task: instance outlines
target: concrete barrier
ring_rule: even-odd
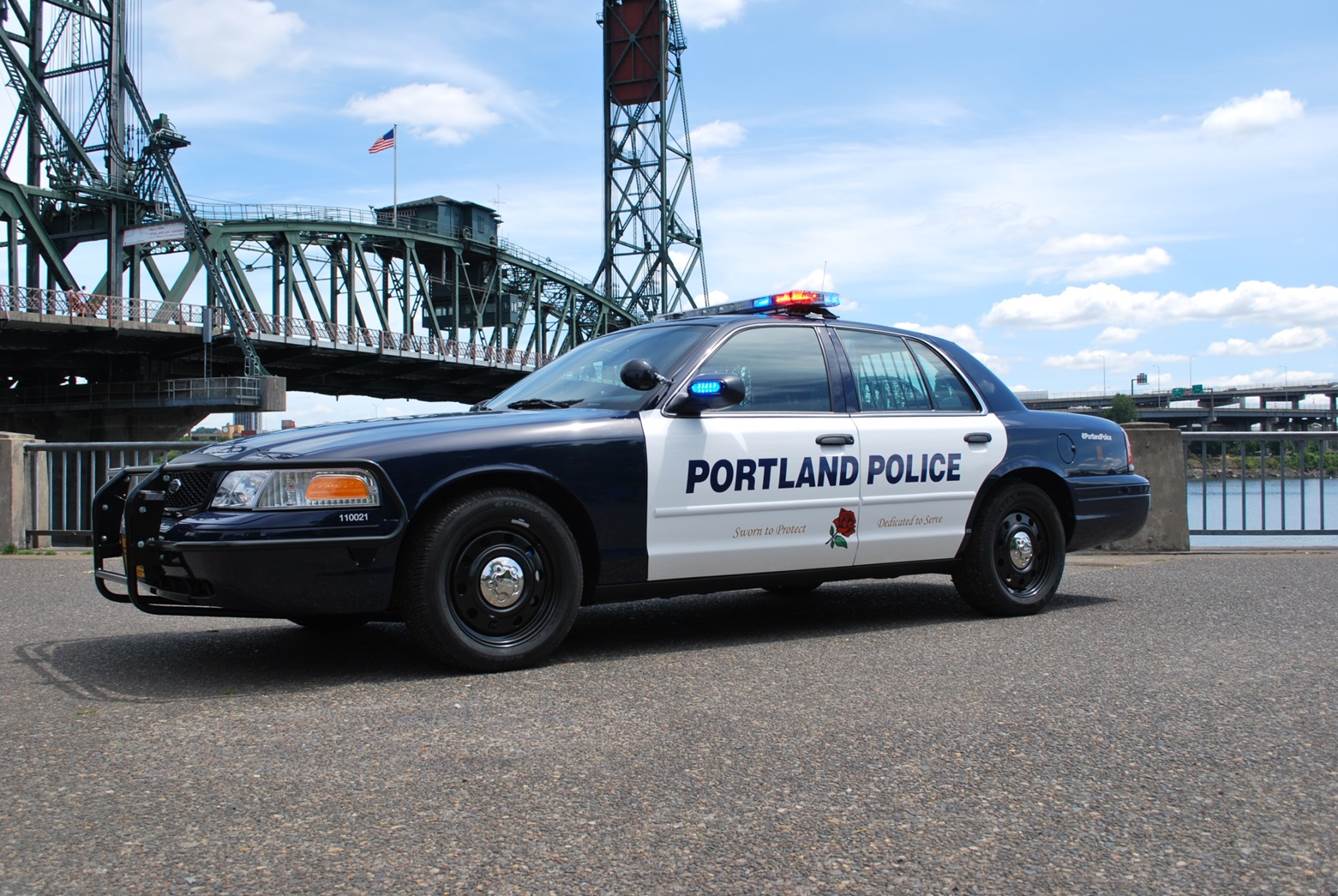
[[[1132,445],[1137,472],[1151,482],[1151,507],[1145,527],[1132,537],[1100,547],[1105,550],[1131,552],[1188,551],[1189,547],[1187,492],[1182,437],[1180,432],[1162,423],[1134,423],[1123,424]]]
[[[0,549],[11,544],[20,547],[26,546],[26,534],[33,520],[34,503],[39,513],[38,528],[44,528],[45,505],[44,496],[47,481],[44,453],[33,458],[34,468],[30,471],[25,462],[24,445],[38,440],[28,434],[0,432]],[[39,494],[33,494],[32,478],[36,479]]]

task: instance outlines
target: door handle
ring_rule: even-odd
[[[853,445],[855,441],[854,436],[849,434],[827,434],[816,437],[816,444],[823,446],[838,446]]]
[[[984,432],[976,432],[965,435],[964,441],[969,444],[986,444],[992,441],[992,437],[990,433]]]

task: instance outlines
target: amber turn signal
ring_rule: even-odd
[[[369,486],[362,477],[344,474],[318,474],[312,478],[308,484],[305,492],[307,500],[311,502],[333,501],[368,501],[371,497]]]

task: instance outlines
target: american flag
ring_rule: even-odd
[[[395,129],[392,128],[370,146],[368,152],[372,154],[378,153],[387,149],[392,148],[395,144]]]

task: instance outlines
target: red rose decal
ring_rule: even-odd
[[[854,511],[842,508],[833,523],[836,532],[844,536],[848,536],[853,535],[856,529],[856,519]]]
[[[854,512],[848,509],[841,508],[837,516],[832,522],[829,533],[829,538],[827,545],[832,548],[838,547],[848,548],[847,538],[856,532],[856,518]]]

